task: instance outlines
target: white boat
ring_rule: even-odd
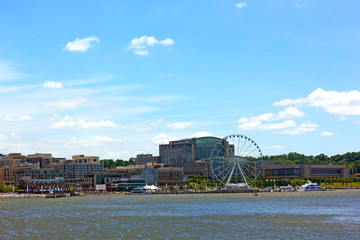
[[[285,192],[294,191],[294,188],[290,185],[286,185],[288,186],[280,186],[280,188],[281,192]]]
[[[151,191],[150,190],[143,187],[137,187],[139,188],[134,188],[131,192],[132,195],[136,195],[147,194],[151,194]]]
[[[324,188],[315,183],[313,183],[309,181],[307,183],[301,186],[300,187],[299,191],[324,191]]]

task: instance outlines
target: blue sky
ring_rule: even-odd
[[[332,155],[360,150],[360,18],[358,1],[176,1],[26,1],[20,2],[0,0],[0,153],[20,152],[27,154],[38,152],[51,152],[57,157],[70,157],[76,154],[98,155],[102,158],[129,158],[139,153],[158,154],[158,144],[186,137],[211,135],[221,137],[236,133],[248,136],[256,141],[264,153],[269,155],[293,152],[315,155],[322,153]]]

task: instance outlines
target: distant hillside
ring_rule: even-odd
[[[264,156],[263,160],[271,160],[275,161],[275,164],[280,165],[287,165],[304,163],[307,164],[322,164],[329,165],[327,164],[338,165],[345,165],[350,168],[351,174],[356,173],[360,173],[360,152],[356,152],[348,153],[340,155],[328,156],[324,154],[320,154],[316,156],[305,156],[304,154],[300,154],[295,152],[290,152],[292,153],[287,154],[271,156]]]

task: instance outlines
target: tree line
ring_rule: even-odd
[[[281,165],[304,164],[319,164],[330,165],[328,164],[337,165],[346,165],[350,170],[351,174],[360,173],[360,152],[349,152],[341,155],[339,154],[330,157],[324,154],[321,154],[314,156],[313,155],[307,156],[306,155],[294,152],[289,152],[291,153],[286,154],[270,156],[264,156],[262,160],[273,160],[276,165]]]
[[[120,159],[115,160],[115,161],[112,159],[104,159],[99,161],[104,164],[104,168],[107,169],[113,169],[117,167],[118,166],[124,166],[135,165],[135,160],[134,158],[130,158],[128,161]]]

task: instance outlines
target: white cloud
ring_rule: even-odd
[[[22,115],[24,116],[20,116],[16,118],[15,118],[8,116],[3,117],[3,119],[1,120],[12,122],[27,121],[31,120],[32,118],[33,117],[26,115]]]
[[[173,141],[177,139],[176,137],[172,137],[165,135],[167,134],[162,133],[157,135],[153,138],[153,142],[157,144],[162,144],[169,143],[169,141]]]
[[[240,9],[247,7],[247,3],[245,2],[239,2],[241,3],[237,3],[235,6]]]
[[[267,131],[276,130],[282,130],[278,132],[281,134],[302,134],[310,131],[314,131],[319,125],[312,123],[302,123],[299,125],[293,120],[289,119],[297,117],[302,117],[306,114],[294,107],[289,107],[276,114],[272,113],[266,113],[248,118],[244,117],[238,120],[239,123],[238,128],[242,130],[263,130]],[[281,122],[272,122],[275,121],[284,120],[282,119],[288,119]],[[271,122],[269,123],[263,123],[265,122]]]
[[[261,130],[276,130],[290,128],[296,128],[296,122],[292,120],[286,120],[286,121],[275,123],[270,123],[264,124],[260,121],[256,121],[252,122],[252,121],[245,123],[239,124],[238,128],[242,130],[252,130],[256,129]]]
[[[173,123],[172,123],[165,125],[169,128],[174,129],[172,130],[177,130],[184,129],[189,127],[194,123],[190,122],[175,122]]]
[[[211,133],[203,131],[202,132],[198,132],[192,135],[191,138],[196,138],[205,137],[212,136]]]
[[[86,52],[90,47],[91,49],[91,43],[94,42],[100,43],[99,38],[94,36],[90,37],[89,37],[81,39],[76,38],[73,42],[68,42],[66,46],[65,50],[70,51],[75,51]]]
[[[63,86],[61,82],[49,81],[44,82],[42,85],[44,88],[63,88]]]
[[[321,133],[321,136],[333,136],[334,134],[332,132],[324,131]]]
[[[50,128],[87,128],[85,129],[92,128],[111,127],[116,127],[117,125],[115,122],[108,120],[91,121],[87,121],[83,119],[75,119],[68,115],[64,116],[60,121],[53,122],[50,126]]]
[[[303,117],[305,114],[301,111],[298,109],[294,107],[289,107],[285,109],[276,114],[272,113],[266,113],[256,116],[249,118],[244,117],[238,120],[238,122],[243,123],[268,121],[274,121],[284,119],[290,119],[296,117]]]
[[[315,131],[318,127],[318,125],[314,123],[302,123],[298,126],[296,126],[293,128],[286,129],[280,132],[282,134],[293,134],[291,135],[299,134],[303,134],[307,132]]]
[[[150,36],[144,35],[143,37],[137,38],[132,39],[129,46],[128,47],[129,50],[134,50],[134,54],[140,55],[144,56],[149,54],[149,52],[146,47],[153,46],[156,44],[158,45],[169,46],[174,44],[174,40],[169,38],[167,38],[163,40],[157,40],[154,36]]]
[[[347,92],[330,91],[326,91],[320,88],[318,88],[307,96],[306,98],[288,99],[282,100],[273,104],[275,106],[304,105],[315,107],[319,107],[323,108],[327,112],[332,114],[341,115],[360,115],[360,91],[354,90]]]
[[[63,109],[73,109],[86,102],[88,101],[86,100],[88,99],[79,97],[80,98],[70,99],[58,99],[60,100],[46,102],[45,105],[49,107]]]

